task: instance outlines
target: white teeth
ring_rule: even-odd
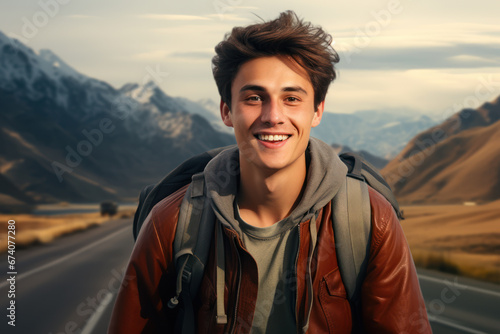
[[[287,135],[263,135],[259,134],[258,137],[259,140],[266,141],[274,142],[279,141],[283,141],[287,139],[288,139],[289,136]]]

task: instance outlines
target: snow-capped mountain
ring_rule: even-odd
[[[232,136],[218,132],[202,117],[190,113],[174,98],[170,97],[152,82],[143,85],[129,84],[117,89],[103,81],[92,78],[78,72],[49,50],[34,51],[16,40],[11,39],[0,32],[0,143],[0,172],[21,191],[40,202],[47,201],[99,201],[105,199],[135,198],[142,187],[160,180],[166,173],[188,157],[214,147],[228,145],[234,142]]]
[[[87,77],[79,73],[68,65],[56,55],[49,50],[42,50],[37,53],[17,40],[8,37],[0,32],[0,89],[17,97],[37,101],[49,101],[55,105],[62,108],[78,105],[78,109],[85,114],[90,113],[95,113],[105,110],[108,106],[105,102],[111,99],[115,92],[113,88],[105,82]]]
[[[140,103],[151,106],[157,112],[161,114],[167,112],[184,112],[187,110],[173,98],[167,95],[159,88],[155,82],[151,80],[144,85],[140,85],[135,83],[127,84],[120,88],[120,92],[129,97],[132,98]]]

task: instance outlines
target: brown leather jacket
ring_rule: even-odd
[[[176,277],[173,259],[173,244],[180,205],[187,186],[161,201],[155,206],[143,225],[130,259],[126,274],[116,301],[108,333],[113,334],[152,333],[172,333],[178,311],[167,307],[168,300],[175,295]],[[372,216],[372,236],[366,277],[362,286],[361,305],[361,316],[365,333],[432,333],[430,328],[413,261],[400,224],[391,206],[380,194],[369,187]],[[226,265],[226,281],[225,302],[228,319],[227,325],[217,325],[216,320],[216,288],[213,244],[198,296],[194,302],[197,333],[249,333],[252,324],[257,294],[257,266],[251,255],[245,249],[236,231],[224,228]],[[352,314],[338,267],[335,250],[330,205],[326,205],[317,218],[318,238],[313,264],[313,286],[314,296],[308,333],[352,333]],[[305,278],[310,239],[308,221],[299,225],[300,244],[296,272],[296,307],[297,333],[302,327],[307,312],[308,292]]]

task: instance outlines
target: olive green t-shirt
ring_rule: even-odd
[[[238,207],[235,205],[236,218],[239,223],[242,233],[241,237],[245,247],[255,260],[258,268],[258,292],[251,334],[276,333],[296,333],[295,304],[296,275],[294,271],[299,242],[298,233],[298,224],[293,225],[280,221],[269,227],[260,228],[247,224],[241,219]]]

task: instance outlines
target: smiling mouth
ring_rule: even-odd
[[[271,135],[259,134],[255,136],[258,139],[265,142],[281,142],[286,140],[291,136],[289,135]]]

